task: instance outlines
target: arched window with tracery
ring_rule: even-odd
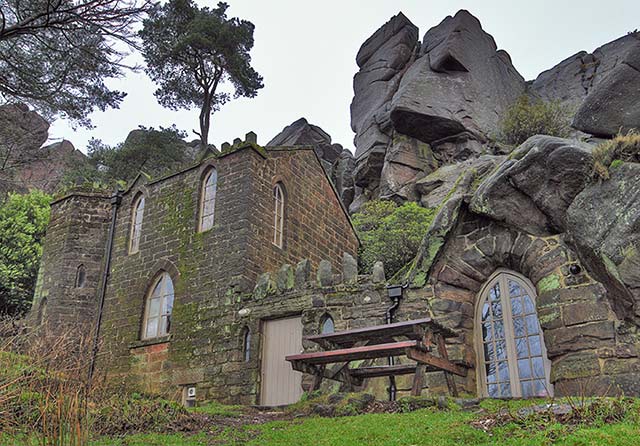
[[[163,271],[161,272],[153,283],[146,297],[145,314],[142,335],[142,339],[149,339],[159,337],[166,335],[170,332],[172,311],[174,299],[174,288],[172,280],[168,273]]]
[[[217,190],[217,169],[211,168],[203,178],[201,186],[200,200],[199,229],[200,232],[206,231],[212,228],[214,224],[215,205]]]
[[[327,314],[321,319],[321,334],[327,334],[334,333],[335,329],[334,321],[332,317],[331,316]]]
[[[277,183],[273,188],[274,206],[274,225],[273,244],[280,248],[283,248],[284,224],[285,200],[284,188],[281,183]]]
[[[130,236],[129,253],[135,253],[139,251],[144,212],[145,202],[145,197],[141,194],[139,194],[134,201],[132,208],[132,215]]]
[[[554,392],[549,380],[550,370],[550,363],[547,357],[543,336],[536,311],[534,290],[527,280],[513,272],[501,271],[493,276],[482,289],[479,298],[476,315],[476,341],[477,347],[479,388],[481,395],[491,397],[523,397],[550,396]]]

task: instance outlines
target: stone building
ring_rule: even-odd
[[[358,240],[348,216],[312,148],[260,147],[255,142],[255,135],[249,134],[246,142],[239,142],[189,168],[153,181],[141,175],[119,197],[79,191],[54,201],[31,319],[35,324],[45,323],[57,329],[83,327],[88,331],[98,318],[105,263],[110,260],[100,327],[100,350],[96,368],[114,382],[123,382],[127,387],[173,395],[197,384],[199,398],[255,402],[259,381],[259,327],[254,324],[241,324],[237,311],[263,271],[278,270],[282,264],[295,264],[307,258],[308,268],[316,268],[324,258],[340,266],[345,252],[352,258],[357,255]],[[293,309],[265,303],[260,316],[269,319],[291,316]],[[112,241],[111,256],[105,247]]]
[[[57,326],[81,326],[97,318],[105,261],[105,247],[113,222],[113,247],[100,330],[99,371],[127,388],[168,395],[189,404],[207,400],[249,404],[275,405],[296,402],[310,381],[290,368],[283,357],[315,346],[302,341],[305,335],[382,324],[389,304],[383,267],[378,264],[371,276],[358,275],[355,257],[359,241],[313,149],[263,148],[250,141],[239,144],[186,170],[152,182],[141,176],[119,197],[77,192],[55,202],[31,318]],[[430,317],[459,334],[449,344],[449,358],[470,367],[466,378],[455,377],[460,392],[491,397],[621,393],[639,395],[637,333],[631,308],[598,268],[587,262],[564,232],[552,229],[552,225],[516,225],[500,219],[495,209],[508,203],[489,197],[501,178],[499,174],[478,179],[464,171],[443,200],[416,258],[395,281],[406,286],[396,317],[397,321]],[[546,159],[538,154],[559,147],[555,138],[535,138],[518,150],[532,153],[515,163],[534,163]],[[442,372],[432,372],[423,382],[432,395],[448,391]],[[383,377],[365,381],[365,387],[383,397],[387,383]],[[580,147],[570,149],[586,164],[590,159]],[[411,386],[399,379],[399,393]],[[621,278],[628,281],[628,271],[621,269]],[[599,184],[585,188],[587,194]]]
[[[640,169],[636,149],[602,167],[606,177],[595,178],[594,146],[620,129],[640,128],[636,95],[618,95],[621,84],[640,92],[638,72],[627,68],[640,58],[640,41],[634,32],[596,50],[592,55],[580,52],[527,84],[476,18],[462,10],[418,38],[418,28],[399,13],[367,40],[358,53],[352,110],[357,159],[342,151],[324,131],[299,119],[263,148],[256,145],[254,135],[189,169],[152,182],[142,176],[120,197],[78,192],[54,202],[31,321],[76,327],[96,320],[106,272],[98,370],[127,387],[170,395],[188,402],[211,400],[238,403],[273,405],[295,402],[310,382],[284,362],[285,355],[316,347],[303,341],[304,335],[382,324],[389,304],[383,268],[379,265],[371,276],[358,275],[355,257],[359,243],[340,199],[355,211],[371,198],[418,202],[436,215],[416,258],[392,281],[405,286],[395,321],[431,317],[459,335],[449,341],[449,357],[469,367],[467,376],[454,378],[460,392],[487,397],[526,397],[552,395],[640,394]],[[514,148],[489,140],[508,106],[524,94],[553,99],[568,90],[570,103],[580,104],[571,139],[537,135]],[[424,381],[429,393],[447,392],[443,373],[433,372]],[[364,385],[383,397],[386,379],[374,378]],[[113,226],[112,265],[105,249]],[[622,101],[599,107],[612,92]],[[337,194],[318,159],[318,155],[338,186]],[[398,389],[411,387],[399,380]]]

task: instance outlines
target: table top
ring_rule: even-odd
[[[403,336],[409,339],[416,340],[421,340],[425,329],[428,329],[435,333],[440,333],[444,338],[457,337],[456,333],[435,321],[430,318],[423,318],[414,320],[362,328],[317,335],[307,336],[303,339],[313,342],[321,344],[331,343],[337,346],[345,346],[352,345],[359,341],[368,341],[373,344],[377,341],[390,341],[397,336]]]

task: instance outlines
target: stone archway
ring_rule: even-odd
[[[556,394],[574,393],[577,379],[598,377],[603,383],[591,393],[597,393],[605,386],[604,371],[601,359],[603,349],[616,349],[616,318],[612,311],[603,286],[594,280],[579,263],[577,257],[558,235],[541,237],[510,229],[490,219],[463,210],[430,269],[429,278],[434,296],[430,303],[432,314],[437,320],[461,334],[459,344],[451,346],[455,357],[476,366],[476,352],[474,337],[474,319],[478,293],[495,271],[504,268],[519,273],[532,283],[538,296],[536,307],[551,364],[551,382],[556,385]],[[475,393],[477,388],[475,372],[470,374],[462,384],[468,392]]]

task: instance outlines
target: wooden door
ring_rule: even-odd
[[[285,356],[300,353],[302,349],[302,326],[301,317],[293,317],[267,321],[264,323],[262,361],[261,398],[261,405],[268,406],[273,406],[289,404],[297,402],[303,393],[301,385],[302,377],[301,373],[293,370],[290,363],[285,360]]]

